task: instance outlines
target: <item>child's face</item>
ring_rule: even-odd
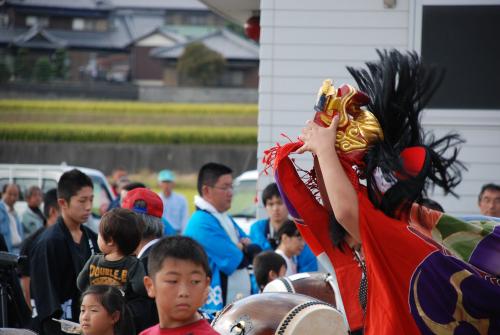
[[[190,261],[172,258],[168,258],[163,261],[161,269],[155,274],[153,278],[146,276],[144,282],[149,296],[154,297],[158,308],[161,328],[170,328],[177,327],[194,322],[198,320],[197,309],[205,303],[208,293],[210,279],[201,265],[197,265]]]
[[[98,246],[101,252],[106,255],[112,252],[113,251],[110,245],[104,239],[103,237],[99,232],[98,237]]]
[[[267,213],[269,217],[272,222],[282,223],[287,220],[288,216],[288,211],[286,206],[280,197],[276,196],[274,196],[270,198],[272,199],[268,199],[265,206]]]
[[[115,243],[113,243],[113,240],[106,242],[100,233],[98,236],[97,234],[97,244],[99,247],[99,249],[103,254],[108,255],[113,252],[117,252],[117,248]]]
[[[301,253],[304,247],[304,241],[300,235],[296,235],[292,236],[283,235],[282,239],[283,241],[285,251],[289,254],[295,256]]]
[[[84,335],[106,335],[115,333],[113,328],[120,316],[118,311],[111,314],[107,311],[94,294],[88,294],[84,296],[81,306],[79,320]]]

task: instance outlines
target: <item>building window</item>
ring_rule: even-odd
[[[187,24],[192,25],[206,25],[207,23],[207,19],[206,15],[202,14],[188,14],[186,18]]]
[[[500,95],[498,91],[500,83],[500,44],[496,43],[500,29],[500,5],[424,5],[422,12],[422,31],[421,54],[427,64],[436,64],[446,71],[444,80],[429,104],[429,108],[485,109],[500,109]]]
[[[46,27],[49,25],[49,21],[48,17],[30,16],[26,16],[25,25],[29,27],[31,27],[37,25],[40,27]]]
[[[95,25],[95,31],[102,32],[104,32],[108,30],[108,21],[105,19],[99,19],[94,21]]]
[[[76,30],[79,31],[84,30],[85,26],[85,22],[84,19],[80,18],[74,18],[72,24],[72,30]]]
[[[3,27],[7,27],[9,23],[9,16],[5,13],[0,13],[0,26]]]
[[[100,19],[94,20],[92,19],[74,18],[72,24],[72,29],[76,31],[94,31],[103,32],[108,30],[108,21],[104,19]]]

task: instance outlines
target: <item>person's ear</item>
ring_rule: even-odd
[[[57,209],[51,206],[50,208],[49,206],[49,212],[48,217],[51,217],[58,214],[58,213]]]
[[[144,285],[146,289],[147,293],[150,298],[155,298],[155,290],[153,281],[151,277],[147,276],[145,276],[143,280],[144,281]]]
[[[210,188],[208,185],[202,185],[201,192],[202,190],[201,194],[202,192],[201,196],[204,197],[209,194]]]
[[[120,317],[120,311],[116,311],[112,313],[111,316],[112,323],[115,324],[119,321]]]
[[[66,208],[69,207],[69,203],[64,199],[62,198],[58,198],[57,201],[60,209]]]
[[[278,278],[278,275],[274,270],[270,270],[268,273],[268,278],[269,282]]]

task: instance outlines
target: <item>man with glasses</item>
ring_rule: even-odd
[[[230,208],[233,194],[233,183],[232,170],[227,166],[216,163],[206,163],[199,171],[197,184],[198,194],[195,198],[196,210],[190,219],[185,230],[184,235],[191,237],[203,246],[208,256],[212,274],[211,287],[204,310],[210,313],[216,312],[235,300],[252,294],[250,274],[247,268],[252,263],[254,255],[260,251],[260,247],[252,243],[248,237],[227,212]]]
[[[492,183],[488,183],[490,184],[483,185],[479,195],[478,204],[481,214],[483,215],[495,217],[500,217],[500,186]]]

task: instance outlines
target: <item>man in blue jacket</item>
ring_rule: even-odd
[[[191,237],[201,244],[207,253],[212,273],[211,286],[207,302],[203,309],[208,312],[214,312],[220,310],[223,306],[232,302],[236,299],[250,295],[252,291],[251,279],[247,266],[252,263],[253,255],[261,250],[256,245],[252,244],[249,238],[227,213],[231,205],[233,193],[233,185],[232,170],[225,165],[214,163],[207,163],[199,171],[197,186],[199,196],[195,197],[196,210],[190,219],[185,230],[184,235]]]
[[[282,199],[276,183],[271,183],[262,191],[262,201],[268,215],[268,219],[259,220],[252,225],[250,232],[250,236],[251,240],[262,248],[262,250],[275,250],[277,246],[277,232],[288,219],[288,211],[286,206]],[[316,258],[309,247],[305,244],[304,248],[297,258],[297,272],[313,272],[318,270],[318,266]]]

